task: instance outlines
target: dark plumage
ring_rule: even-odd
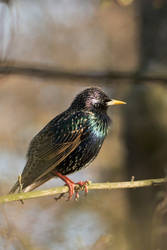
[[[57,176],[64,180],[69,187],[70,195],[70,199],[74,192],[74,183],[64,175],[70,174],[81,169],[83,167],[89,164],[97,155],[107,134],[108,128],[110,124],[110,119],[106,112],[109,105],[124,104],[124,102],[110,99],[103,91],[98,88],[88,88],[77,95],[69,108],[65,111],[57,116],[46,125],[31,141],[27,155],[27,163],[21,175],[21,186],[18,180],[11,190],[10,193],[20,190],[20,185],[22,191],[26,192],[34,189],[55,176]],[[84,185],[85,183],[81,183],[79,184]]]

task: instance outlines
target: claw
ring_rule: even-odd
[[[54,172],[54,174],[60,178],[67,184],[64,185],[67,185],[69,189],[69,195],[68,200],[71,200],[73,195],[74,195],[75,192],[75,200],[78,200],[79,198],[79,190],[82,189],[80,190],[85,190],[85,196],[88,192],[88,188],[89,182],[87,181],[82,181],[75,183],[67,177],[58,172]],[[64,194],[59,194],[61,195],[57,198],[54,198],[57,200],[63,197]]]
[[[82,190],[85,190],[85,195],[87,195],[88,191],[88,187],[89,183],[86,179],[86,181],[82,181],[75,183],[80,186]]]
[[[79,198],[79,191],[77,189],[75,192],[75,200],[76,202]]]
[[[82,181],[75,183],[70,180],[70,183],[69,181],[68,179],[68,183],[65,184],[69,187],[69,195],[68,200],[71,200],[73,195],[74,195],[75,192],[75,200],[78,200],[79,198],[79,190],[82,189],[80,190],[85,190],[85,194],[86,196],[88,192],[88,188],[87,184],[88,186],[88,181]],[[78,187],[79,185],[79,189]]]

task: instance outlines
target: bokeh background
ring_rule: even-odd
[[[36,65],[63,71],[74,72],[107,72],[111,71],[132,73],[132,80],[111,78],[101,81],[97,76],[95,80],[80,78],[80,80],[59,78],[49,79],[42,77],[29,76],[10,74],[0,74],[0,195],[6,194],[13,184],[22,170],[26,161],[26,153],[30,140],[47,122],[59,113],[65,110],[78,92],[89,86],[100,86],[109,96],[126,101],[127,105],[110,109],[109,114],[113,121],[113,126],[96,160],[87,168],[69,177],[75,181],[88,179],[94,182],[129,181],[133,175],[137,180],[164,177],[167,160],[167,96],[166,81],[142,81],[135,77],[135,73],[140,74],[148,74],[154,78],[155,73],[167,79],[166,71],[167,67],[167,2],[163,0],[83,0],[12,0],[4,1],[0,0],[0,67],[5,64]],[[83,250],[87,249],[94,250],[166,250],[167,242],[167,205],[165,187],[151,187],[134,190],[90,191],[86,198],[82,193],[78,202],[61,200],[57,202],[51,197],[28,200],[22,205],[17,201],[0,206],[0,249],[19,250]],[[59,180],[55,179],[43,185],[40,189],[64,184]]]

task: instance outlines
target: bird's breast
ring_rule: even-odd
[[[89,129],[94,136],[100,139],[100,138],[104,138],[107,134],[109,125],[109,118],[106,116],[100,115],[96,115],[92,114],[91,116],[90,114],[89,121]]]

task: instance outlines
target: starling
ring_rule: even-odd
[[[107,133],[111,121],[107,113],[108,107],[114,105],[125,104],[125,102],[109,98],[101,89],[94,87],[84,90],[76,96],[71,105],[66,111],[58,115],[45,126],[32,140],[29,147],[27,155],[27,162],[19,180],[17,181],[9,193],[13,193],[16,191],[21,192],[19,191],[27,192],[32,190],[54,177],[58,177],[62,179],[69,188],[69,198],[70,200],[75,191],[75,185],[77,184],[82,187],[85,187],[85,192],[87,192],[87,181],[75,183],[65,176],[79,170],[91,163],[95,159],[102,145]]]

